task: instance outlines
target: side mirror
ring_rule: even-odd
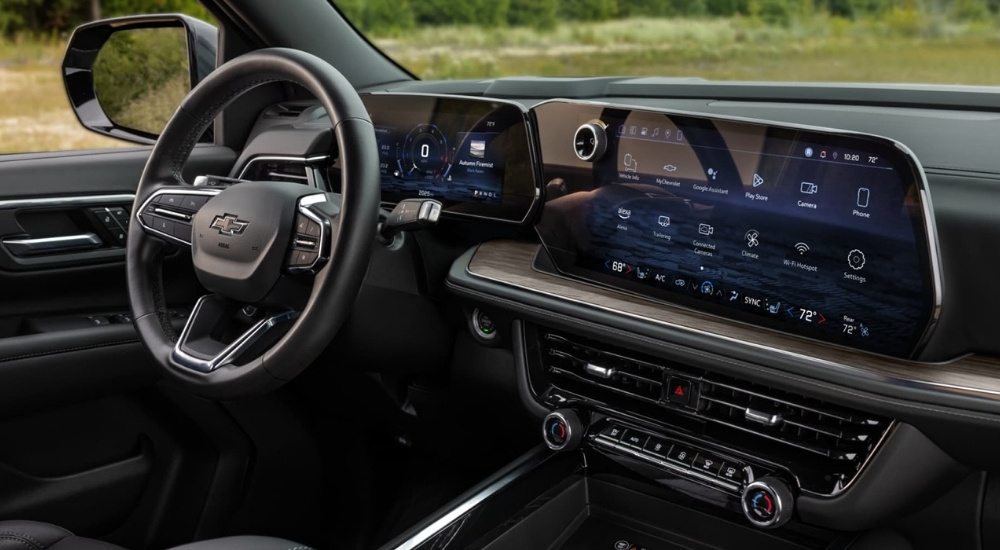
[[[70,38],[62,66],[62,73],[70,103],[82,125],[95,132],[143,144],[152,144],[187,93],[213,70],[216,64],[217,28],[187,15],[167,14],[163,15],[131,16],[97,21],[77,27]]]

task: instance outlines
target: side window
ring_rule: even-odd
[[[214,20],[197,0],[23,0],[11,2],[0,0],[0,147],[0,154],[45,152],[135,146],[132,142],[105,136],[87,129],[80,123],[68,99],[61,68],[68,38],[76,26],[97,19],[127,15],[180,12],[214,24]],[[113,37],[96,61],[94,87],[112,121],[156,135],[167,121],[163,113],[172,113],[189,88],[189,69],[183,28],[145,30],[132,36]],[[101,64],[117,66],[117,71],[100,71],[101,75],[132,75],[120,81],[99,78],[97,69]]]

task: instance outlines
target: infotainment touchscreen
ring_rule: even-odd
[[[536,107],[540,127],[545,181],[551,181],[538,230],[558,269],[566,274],[737,319],[831,342],[902,357],[911,356],[926,333],[937,308],[937,281],[933,266],[933,245],[920,169],[911,156],[890,140],[745,122],[556,102]]]
[[[383,202],[394,203],[407,198],[423,197],[442,201],[446,212],[519,221],[525,218],[534,200],[536,187],[532,150],[526,125],[526,111],[518,105],[481,99],[419,95],[372,94],[362,96],[373,120],[379,149]]]

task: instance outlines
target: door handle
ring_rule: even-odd
[[[52,254],[98,248],[103,245],[103,241],[94,233],[89,233],[39,238],[26,238],[4,239],[1,243],[15,256],[20,257],[47,254]]]

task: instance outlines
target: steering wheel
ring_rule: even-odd
[[[153,148],[138,184],[126,254],[129,299],[138,336],[166,375],[200,396],[223,400],[267,392],[292,379],[319,356],[346,319],[363,282],[376,233],[380,192],[379,167],[374,129],[363,104],[350,83],[334,67],[318,57],[295,49],[271,48],[243,55],[219,67],[190,92],[171,118]],[[276,80],[301,84],[321,102],[331,119],[336,146],[330,157],[340,158],[342,194],[327,193],[299,183],[244,182],[226,186],[188,185],[181,172],[199,137],[229,103],[253,88]],[[179,336],[173,328],[163,289],[162,259],[177,246],[189,247],[195,272],[202,285],[210,292],[197,302]]]

